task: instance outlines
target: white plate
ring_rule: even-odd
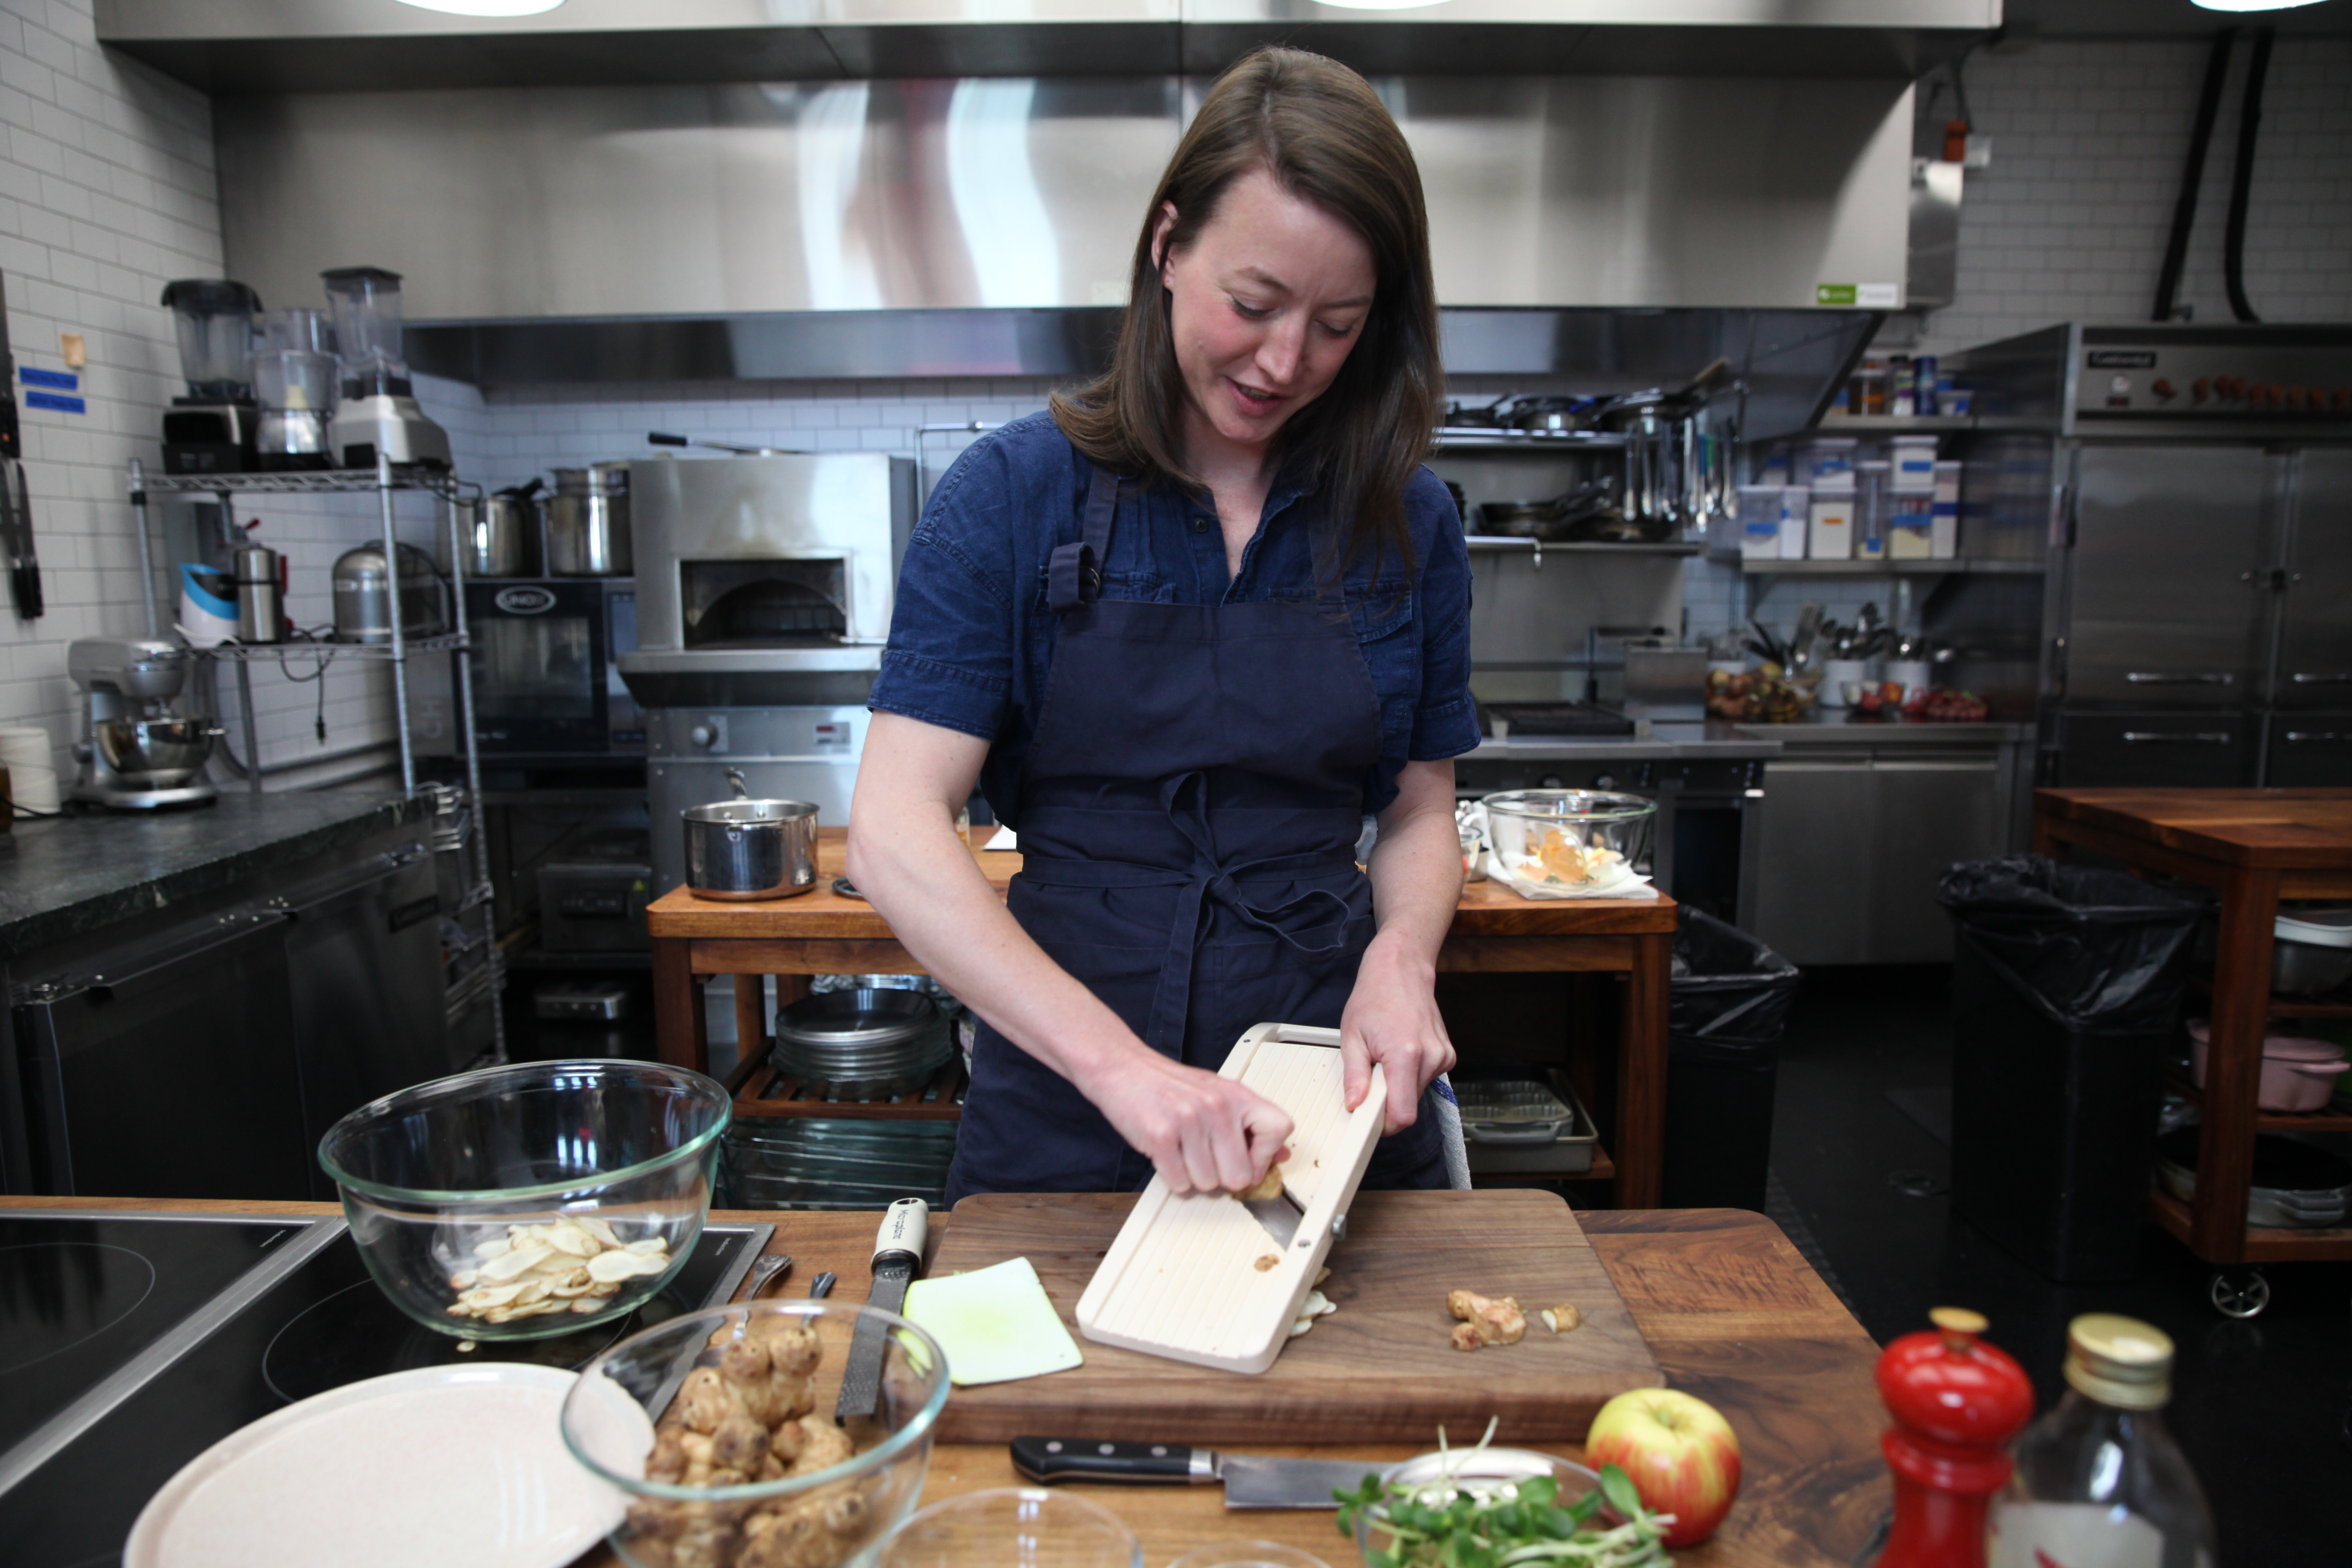
[[[624,1498],[572,1458],[560,1435],[560,1408],[577,1374],[551,1367],[491,1362],[478,1366],[416,1369],[356,1383],[310,1397],[239,1429],[186,1465],[152,1497],[130,1532],[123,1568],[399,1568],[462,1563],[471,1568],[561,1568],[601,1538],[624,1515]]]

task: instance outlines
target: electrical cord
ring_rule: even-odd
[[[2241,322],[2256,323],[2261,320],[2246,296],[2243,284],[2244,239],[2264,85],[2276,29],[2267,27],[2256,30],[2242,100],[2233,182],[2225,232],[2224,268],[2225,287],[2234,317]]]
[[[2150,319],[2159,322],[2172,321],[2201,188],[2201,181],[2238,30],[2227,27],[2216,33],[2209,58]]]

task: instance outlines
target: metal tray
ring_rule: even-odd
[[[1553,1074],[1550,1083],[1531,1079],[1467,1080],[1454,1084],[1472,1173],[1578,1174],[1591,1170],[1599,1135],[1590,1117],[1565,1082]]]

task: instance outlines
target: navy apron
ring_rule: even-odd
[[[1098,468],[1090,484],[1081,543],[1061,545],[1049,562],[1048,603],[1062,619],[1024,771],[1018,826],[1024,866],[1009,889],[1010,911],[1038,945],[1161,1054],[1214,1072],[1243,1032],[1264,1021],[1337,1027],[1374,929],[1370,884],[1353,858],[1362,820],[1362,779],[1380,755],[1378,697],[1350,621],[1325,605],[1256,602],[1199,605],[1100,598],[1120,487]],[[1140,1188],[1153,1168],[1068,1081],[982,1021],[946,1201],[977,1192],[1096,1192]],[[1381,1141],[1364,1184],[1370,1188],[1446,1185],[1432,1096],[1425,1092],[1415,1126]]]

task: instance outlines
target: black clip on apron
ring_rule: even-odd
[[[1048,599],[1061,624],[1024,778],[1019,828],[1024,867],[1010,888],[1009,907],[1026,932],[1157,1051],[1214,1071],[1243,1031],[1264,1021],[1337,1027],[1373,930],[1370,883],[1353,859],[1362,813],[1361,780],[1380,755],[1379,700],[1350,621],[1317,604],[1186,605],[1103,599],[1100,593],[1120,490],[1098,468],[1088,490],[1082,541],[1056,548],[1048,564]],[[1152,1169],[1071,1084],[982,1022],[948,1193],[1125,1190],[1141,1186]],[[1381,1142],[1365,1185],[1434,1187],[1446,1184],[1430,1094],[1413,1128]]]

